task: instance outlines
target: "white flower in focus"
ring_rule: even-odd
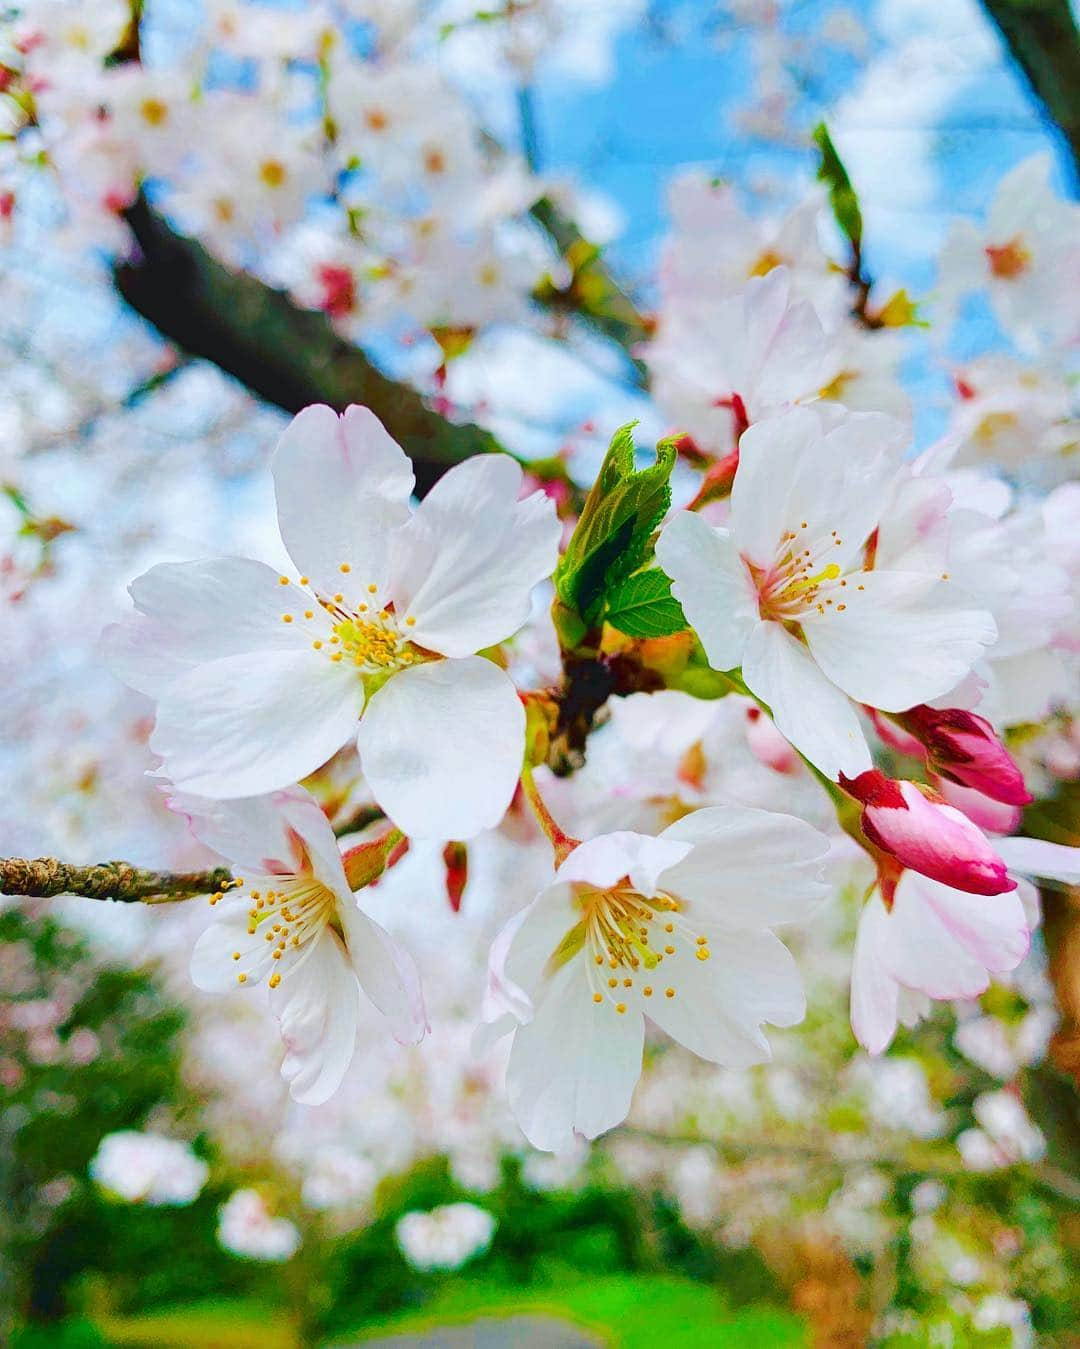
[[[89,1166],[89,1175],[100,1187],[114,1196],[130,1203],[145,1203],[152,1206],[186,1206],[196,1199],[206,1181],[209,1171],[207,1164],[195,1155],[186,1143],[154,1132],[124,1130],[103,1137]]]
[[[217,1240],[224,1249],[236,1255],[262,1261],[277,1263],[290,1259],[300,1246],[301,1236],[296,1226],[287,1219],[273,1216],[259,1192],[249,1188],[236,1191],[220,1209],[217,1233]]]
[[[749,428],[741,437],[728,528],[715,528],[695,513],[677,513],[662,530],[655,553],[715,669],[740,667],[748,688],[769,706],[779,731],[829,778],[853,777],[871,767],[870,753],[851,700],[887,711],[902,711],[946,693],[962,679],[996,634],[991,615],[970,605],[938,570],[913,564],[901,571],[874,565],[874,536],[900,470],[895,454],[903,430],[892,419],[872,413],[847,415],[831,426],[817,409],[794,408]]]
[[[507,1070],[508,1100],[522,1130],[533,1146],[554,1152],[571,1144],[575,1132],[591,1139],[625,1119],[641,1069],[645,1016],[701,1058],[732,1067],[764,1062],[771,1054],[760,1023],[788,1026],[800,1021],[806,1008],[799,974],[789,951],[769,929],[773,924],[801,920],[826,892],[820,878],[827,842],[814,828],[794,818],[738,807],[716,807],[689,814],[656,837],[626,832],[606,834],[578,845],[557,870],[554,882],[505,928],[492,952],[492,992],[508,1013],[490,1027],[490,1034],[515,1033]]]
[[[401,1216],[395,1227],[395,1236],[400,1250],[409,1264],[419,1271],[455,1270],[489,1248],[496,1226],[496,1220],[489,1212],[467,1202],[460,1202],[438,1207],[428,1212],[413,1211]]]
[[[361,908],[349,885],[333,830],[313,797],[298,786],[269,796],[229,802],[209,802],[178,793],[171,798],[171,807],[187,815],[195,836],[242,871],[242,883],[212,901],[221,914],[198,939],[191,957],[192,981],[203,991],[222,992],[267,981],[286,1049],[281,1069],[294,1100],[313,1105],[327,1100],[338,1088],[354,1054],[361,993],[385,1016],[396,1039],[415,1044],[427,1028],[418,977],[411,958]]]
[[[522,470],[505,454],[478,455],[447,472],[413,513],[408,506],[414,478],[410,461],[367,408],[352,407],[340,418],[327,406],[314,406],[300,413],[286,429],[272,462],[280,530],[301,578],[293,581],[260,562],[230,558],[155,566],[130,586],[139,615],[105,635],[113,668],[126,683],[157,700],[157,721],[150,747],[164,758],[163,772],[182,789],[217,798],[245,797],[281,788],[310,774],[357,734],[363,771],[376,800],[399,827],[410,836],[466,839],[499,822],[514,793],[523,753],[524,714],[513,683],[493,662],[473,654],[509,638],[528,617],[531,589],[553,569],[561,530],[552,502],[539,491],[519,502]]]

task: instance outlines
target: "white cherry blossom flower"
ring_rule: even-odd
[[[130,586],[139,615],[106,635],[114,669],[127,683],[157,700],[157,724],[150,746],[164,758],[163,772],[179,787],[204,796],[235,799],[281,788],[310,774],[357,734],[363,769],[376,800],[408,835],[464,839],[498,823],[513,795],[523,752],[524,714],[512,681],[495,663],[474,654],[511,636],[528,616],[531,588],[553,570],[560,530],[552,503],[539,492],[519,502],[522,472],[507,455],[480,455],[448,471],[413,513],[408,506],[414,478],[409,460],[368,409],[353,406],[340,418],[327,406],[314,406],[297,415],[283,435],[272,463],[282,537],[301,575],[296,581],[257,561],[229,558],[155,566]]]
[[[902,711],[952,690],[996,635],[992,617],[974,606],[937,570],[916,560],[901,570],[875,565],[873,539],[900,471],[895,452],[904,432],[892,419],[872,413],[847,415],[831,425],[817,409],[795,408],[750,427],[742,436],[728,528],[716,528],[690,511],[675,515],[661,532],[656,555],[715,669],[741,668],[747,687],[770,707],[778,730],[828,777],[854,776],[872,767],[866,740],[850,700],[887,711]]]
[[[192,952],[191,975],[196,986],[207,992],[223,992],[267,982],[286,1048],[281,1070],[294,1100],[313,1105],[327,1100],[339,1087],[353,1057],[362,994],[382,1013],[396,1039],[413,1044],[424,1035],[426,1021],[418,977],[411,958],[361,909],[346,876],[343,860],[328,820],[310,794],[298,788],[240,801],[214,802],[176,793],[169,804],[188,818],[194,835],[242,872],[235,887],[210,898],[219,915],[201,935]]]
[[[575,1132],[592,1139],[624,1119],[641,1070],[645,1017],[703,1059],[732,1067],[767,1061],[771,1054],[760,1024],[793,1025],[803,1018],[805,1005],[800,976],[790,952],[770,929],[774,924],[803,920],[826,891],[820,878],[827,842],[814,828],[795,818],[742,807],[714,807],[691,813],[655,837],[625,831],[603,835],[578,845],[557,870],[554,882],[507,926],[492,952],[492,991],[506,1014],[491,1026],[491,1033],[515,1032],[506,1075],[510,1105],[526,1137],[537,1147],[552,1152],[571,1145]]]

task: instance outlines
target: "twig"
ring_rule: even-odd
[[[68,894],[127,903],[181,900],[225,890],[237,882],[228,868],[219,867],[209,871],[179,873],[145,870],[122,860],[81,866],[64,863],[54,858],[0,858],[0,894],[47,898]]]

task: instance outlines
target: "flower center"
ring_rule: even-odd
[[[646,897],[631,888],[626,880],[611,889],[601,890],[583,887],[578,895],[583,914],[582,923],[570,934],[585,947],[586,965],[594,1005],[613,1004],[618,1014],[627,1012],[627,999],[639,991],[646,1000],[659,991],[669,1000],[677,995],[680,966],[684,970],[691,953],[701,963],[711,958],[707,937],[693,931],[681,913],[680,900],[665,894]],[[666,962],[662,978],[658,968]]]
[[[849,585],[838,562],[824,562],[825,548],[843,544],[836,531],[832,529],[827,539],[807,540],[808,523],[803,521],[798,531],[786,530],[780,540],[774,561],[762,568],[744,558],[758,595],[759,612],[762,619],[796,624],[812,609],[823,615],[830,606],[841,612],[846,608],[845,603],[837,601],[839,591]]]
[[[238,983],[247,984],[250,973],[259,973],[268,959],[274,967],[268,981],[270,987],[275,988],[305,960],[312,941],[335,916],[336,900],[332,892],[319,881],[309,877],[274,882],[281,888],[250,889],[246,896],[251,905],[248,911],[248,936],[262,932],[268,949],[248,962],[250,969],[241,969],[237,976]],[[242,961],[243,953],[233,950],[232,957],[238,964]]]
[[[1022,236],[1018,235],[1001,246],[986,246],[985,252],[988,259],[991,273],[999,279],[1011,280],[1028,270],[1033,257],[1024,245]]]

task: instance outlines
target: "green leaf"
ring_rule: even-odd
[[[862,220],[859,200],[846,169],[831,139],[826,125],[823,121],[814,129],[813,138],[819,150],[820,160],[817,176],[818,180],[828,185],[830,205],[838,225],[856,249],[861,248],[862,230]]]
[[[669,508],[671,497],[669,479],[676,460],[675,444],[665,441],[657,447],[655,463],[642,470],[634,470],[633,422],[617,430],[596,480],[586,500],[579,522],[553,576],[556,592],[564,608],[578,615],[587,628],[597,622],[609,593],[647,561],[650,555],[652,535]]]
[[[685,630],[688,625],[678,600],[671,593],[672,580],[660,570],[656,569],[637,573],[622,581],[607,597],[606,621],[625,635],[638,638],[652,638],[666,636]]]

